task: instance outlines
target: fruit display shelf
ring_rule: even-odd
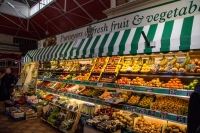
[[[51,102],[48,103],[54,106],[56,106],[64,110],[69,111],[74,113],[78,113],[80,112],[73,111],[63,107],[58,105]],[[53,93],[56,94],[62,94],[60,93]],[[64,94],[63,93],[63,95],[64,95]]]
[[[129,85],[117,84],[113,83],[95,82],[79,80],[68,80],[58,79],[45,78],[40,80],[48,81],[52,81],[63,82],[73,84],[78,84],[82,85],[95,87],[100,88],[104,88],[117,89],[122,90],[135,92],[155,94],[164,95],[180,97],[189,98],[193,90],[175,89],[155,87],[143,86]]]
[[[185,116],[162,112],[149,109],[139,107],[131,105],[124,104],[120,104],[120,106],[115,106],[100,99],[94,98],[83,96],[77,94],[71,93],[56,93],[54,94],[58,94],[66,96],[70,98],[76,99],[79,100],[96,104],[100,105],[109,106],[113,107],[114,108],[127,111],[132,112],[139,114],[156,118],[166,120],[183,124],[187,124],[187,117]],[[37,88],[40,89],[51,93],[53,92],[49,90],[51,89]]]

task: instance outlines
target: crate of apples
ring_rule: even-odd
[[[157,87],[161,87],[162,85],[162,83],[159,78],[155,78],[150,81],[145,83],[144,86]]]
[[[128,79],[127,77],[122,77],[116,81],[115,82],[115,83],[120,84],[125,84],[129,85],[131,80],[132,79]]]
[[[139,95],[132,95],[130,99],[128,100],[128,104],[137,105],[138,101],[139,103],[140,97]]]
[[[75,80],[88,80],[89,76],[90,73],[85,73],[87,74],[80,74],[74,78],[72,79]]]
[[[109,64],[118,64],[120,60],[120,56],[112,56],[114,57],[110,57],[108,63]]]
[[[102,74],[100,81],[102,82],[106,82],[110,83],[115,81],[115,76],[116,78],[115,74]]]
[[[89,81],[93,81],[98,82],[100,75],[94,75],[94,74],[90,76]]]
[[[129,83],[132,85],[144,86],[143,85],[147,82],[142,78],[136,77],[135,79],[131,79],[133,80]]]

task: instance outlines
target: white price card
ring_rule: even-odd
[[[103,83],[99,82],[97,84],[98,87],[103,87]]]

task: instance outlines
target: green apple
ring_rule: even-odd
[[[191,87],[191,90],[194,90],[195,87]]]
[[[192,83],[189,84],[190,87],[194,87],[194,84]]]
[[[184,89],[190,90],[189,89],[191,88],[189,86],[185,85],[184,84]]]
[[[198,83],[199,82],[198,79],[194,79],[193,82],[197,82]]]
[[[194,86],[195,87],[198,82],[193,82]]]

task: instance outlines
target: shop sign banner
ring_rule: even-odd
[[[96,36],[109,33],[123,30],[128,29],[154,24],[161,23],[168,21],[187,17],[197,15],[195,14],[200,14],[200,0],[182,0],[180,1],[179,1],[164,5],[153,8],[139,12],[137,12],[111,19],[94,24],[90,25],[91,26],[81,28],[61,34],[57,35],[58,36],[48,38],[40,41],[38,43],[38,48],[43,48],[41,47],[49,46],[48,44],[52,45],[61,44],[79,39],[88,38],[86,37]],[[91,33],[91,29],[92,27],[92,31]]]

